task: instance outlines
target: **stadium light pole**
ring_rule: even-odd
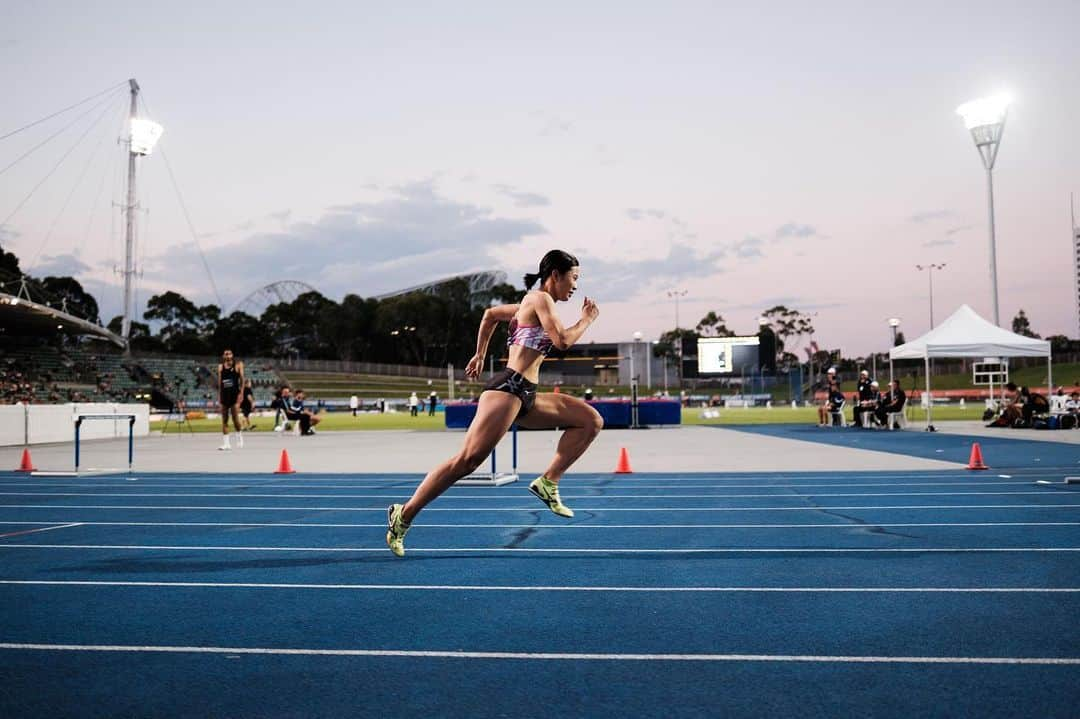
[[[896,342],[898,330],[897,329],[901,322],[900,318],[893,317],[888,319],[888,325],[892,331],[892,347],[896,347]],[[889,365],[890,381],[890,399],[892,399],[893,363],[890,347]]]
[[[985,168],[987,177],[989,220],[989,253],[994,325],[1000,325],[996,262],[996,249],[992,173],[1012,98],[1005,94],[1000,94],[971,101],[957,107],[957,113],[963,118],[966,128],[970,131]]]
[[[682,400],[682,376],[683,372],[682,351],[682,339],[679,324],[679,300],[688,294],[688,290],[668,290],[667,297],[675,299],[675,315],[676,325],[675,330],[677,345],[677,355],[678,359],[677,372],[678,387],[680,398],[680,405]]]
[[[668,379],[667,370],[668,362],[667,358],[668,356],[666,352],[663,356],[663,373],[664,381],[663,379],[664,393],[666,397],[668,390]],[[653,347],[659,344],[659,339],[652,342]],[[655,350],[650,349],[650,353]]]
[[[149,155],[163,132],[163,128],[154,122],[137,116],[137,106],[140,87],[135,79],[129,79],[130,101],[128,148],[127,200],[124,206],[125,220],[125,254],[123,308],[121,335],[126,344],[130,333],[132,294],[132,280],[136,272],[134,264],[135,221],[133,216],[137,208],[136,193],[136,157]]]
[[[934,329],[933,296],[933,291],[932,274],[935,269],[940,270],[946,267],[946,263],[934,264],[933,263],[926,265],[916,265],[916,267],[919,271],[928,270],[929,282],[929,302],[930,328]]]

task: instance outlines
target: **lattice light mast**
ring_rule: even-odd
[[[133,277],[136,271],[134,265],[135,221],[135,212],[137,208],[136,191],[136,157],[149,155],[163,132],[162,126],[149,120],[137,116],[137,108],[139,85],[135,79],[129,79],[131,101],[129,118],[127,196],[124,208],[125,218],[125,249],[123,313],[121,335],[126,343],[130,332]]]
[[[994,324],[1000,326],[996,262],[996,249],[992,173],[1004,128],[1011,99],[1008,95],[1000,94],[965,103],[957,108],[957,113],[963,118],[965,125],[970,131],[987,173],[989,216],[989,254]]]

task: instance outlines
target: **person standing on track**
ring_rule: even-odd
[[[539,281],[539,290],[527,292],[520,303],[487,308],[479,328],[476,353],[466,366],[466,376],[475,380],[482,372],[491,336],[499,322],[509,322],[508,365],[488,382],[480,396],[475,417],[468,430],[462,450],[428,474],[405,504],[393,504],[388,509],[387,544],[395,555],[404,556],[404,538],[417,514],[458,480],[472,473],[485,459],[514,423],[529,429],[565,428],[552,461],[545,473],[531,483],[527,489],[559,516],[572,517],[574,512],[561,501],[558,485],[565,471],[584,453],[603,427],[603,421],[598,412],[580,399],[566,394],[536,392],[540,366],[551,348],[566,350],[577,342],[599,315],[597,304],[586,295],[579,320],[571,327],[564,327],[556,312],[555,302],[569,300],[577,288],[579,264],[576,258],[562,250],[551,250],[542,258],[538,273],[525,275],[525,286],[528,291]]]
[[[247,431],[253,429],[250,417],[255,405],[255,400],[252,382],[250,379],[245,379],[243,385],[240,407],[243,417],[243,431]]]
[[[236,432],[238,448],[243,448],[243,440],[239,416],[240,412],[241,391],[244,384],[243,363],[236,360],[231,349],[225,349],[222,355],[222,361],[218,367],[219,398],[222,421],[223,444],[217,449],[226,451],[231,449],[228,422],[231,414]]]

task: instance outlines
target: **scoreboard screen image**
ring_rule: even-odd
[[[698,374],[740,374],[744,371],[748,372],[757,371],[759,364],[759,339],[756,335],[747,337],[704,337],[698,339]]]

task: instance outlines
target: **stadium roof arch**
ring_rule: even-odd
[[[20,335],[45,336],[60,332],[76,335],[86,335],[109,341],[121,348],[125,348],[127,344],[121,336],[99,325],[46,305],[31,301],[23,297],[0,292],[0,328],[6,333]]]
[[[475,295],[489,291],[495,286],[507,282],[507,274],[502,271],[479,271],[481,272],[465,273],[451,276],[376,296],[376,300],[383,300],[415,292],[422,292],[430,294],[436,293],[439,287],[453,281],[464,280],[468,283],[470,294]]]
[[[282,303],[288,304],[294,302],[300,295],[310,292],[318,292],[315,288],[304,282],[293,280],[281,280],[266,285],[254,291],[233,306],[227,314],[240,311],[257,318],[271,305]]]

